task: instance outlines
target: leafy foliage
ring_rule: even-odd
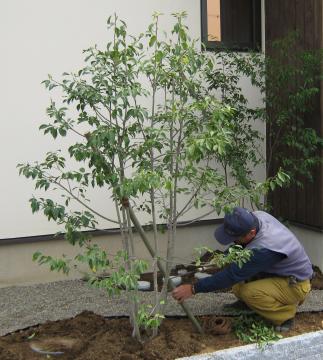
[[[249,343],[256,343],[262,349],[267,345],[282,338],[282,336],[274,331],[274,327],[266,322],[260,317],[256,315],[242,315],[237,318],[234,324],[234,331],[237,337],[244,342]]]
[[[124,251],[120,251],[113,257],[113,261],[108,259],[108,254],[100,249],[96,244],[87,249],[87,252],[83,255],[78,255],[77,258],[78,261],[87,263],[91,269],[94,275],[101,270],[109,271],[109,276],[102,278],[93,275],[89,280],[89,282],[93,287],[102,288],[106,290],[110,296],[113,295],[119,295],[121,290],[133,290],[138,288],[138,282],[140,275],[148,269],[148,265],[145,261],[136,259],[133,263],[131,269],[127,269],[128,254]]]
[[[240,245],[234,245],[229,247],[225,253],[221,253],[214,251],[207,247],[202,247],[194,249],[199,253],[199,257],[197,259],[195,263],[199,267],[201,264],[200,255],[206,251],[211,254],[211,257],[207,264],[203,265],[215,265],[219,268],[222,268],[227,265],[233,263],[237,264],[241,268],[245,263],[249,261],[253,253],[252,250],[245,249]]]
[[[284,39],[274,42],[270,51],[273,55],[267,58],[266,65],[266,106],[268,110],[266,114],[266,119],[268,130],[268,157],[267,174],[273,173],[277,162],[286,171],[296,184],[301,186],[301,176],[312,179],[312,170],[322,159],[319,150],[323,148],[323,140],[318,134],[316,129],[309,127],[309,116],[314,116],[313,111],[315,104],[319,101],[318,96],[320,89],[320,82],[322,78],[322,51],[308,50],[303,50],[298,47],[299,35],[294,32]]]
[[[239,179],[247,188],[255,186],[252,176],[254,167],[266,161],[259,152],[259,141],[263,141],[263,135],[251,125],[262,120],[266,123],[267,131],[267,148],[266,171],[267,178],[272,180],[261,185],[266,187],[263,192],[273,191],[276,187],[288,186],[294,183],[301,186],[301,177],[312,179],[312,171],[322,160],[320,153],[323,144],[323,140],[315,129],[308,126],[308,119],[318,98],[320,80],[322,79],[322,51],[302,50],[297,44],[299,37],[297,33],[290,33],[286,38],[273,42],[264,56],[260,53],[241,54],[228,51],[216,52],[214,55],[218,64],[217,69],[213,69],[208,76],[209,89],[218,93],[221,97],[223,103],[234,107],[236,113],[234,125],[234,145],[218,160],[226,172]],[[241,77],[249,80],[252,85],[259,88],[263,96],[263,106],[257,107],[253,106],[242,90],[241,83]],[[262,206],[260,197],[256,196],[250,200],[258,206]]]
[[[153,307],[150,305],[144,304],[140,306],[137,317],[138,325],[141,326],[147,330],[148,329],[154,329],[159,327],[164,316],[162,314],[156,313],[155,314]]]
[[[70,268],[69,263],[70,261],[64,257],[59,259],[54,258],[50,256],[45,256],[40,252],[35,252],[33,255],[33,261],[35,261],[40,265],[47,264],[49,267],[51,271],[55,271],[59,272],[61,271],[65,274],[69,274]]]

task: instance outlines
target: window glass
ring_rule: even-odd
[[[221,3],[220,5],[220,0],[207,0],[207,14],[208,36],[208,40],[211,41],[221,41],[221,18],[220,9]]]
[[[235,49],[244,51],[260,49],[261,37],[261,0],[201,0],[202,39],[207,49],[217,48],[221,47]]]

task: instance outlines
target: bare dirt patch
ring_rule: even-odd
[[[161,359],[166,360],[180,357],[209,352],[231,347],[243,345],[235,336],[233,332],[225,335],[214,335],[210,333],[203,335],[197,334],[189,320],[182,318],[168,318],[162,324],[159,335],[154,339],[146,341],[143,346],[131,337],[131,327],[127,318],[107,319],[90,312],[84,312],[74,318],[48,323],[16,332],[0,338],[0,360],[29,360],[46,359],[46,355],[35,352],[31,349],[31,345],[47,343],[47,351],[64,354],[51,355],[47,358],[67,360],[127,360],[144,359],[148,360]],[[294,329],[282,335],[286,336],[293,336],[312,331],[323,330],[323,312],[318,313],[297,313]],[[201,322],[210,317],[200,317]],[[61,347],[57,345],[63,339]]]

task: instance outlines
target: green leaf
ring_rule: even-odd
[[[154,35],[150,38],[149,43],[149,47],[152,47],[156,41],[157,39],[158,38]]]
[[[28,335],[27,340],[32,340],[36,335],[35,331],[34,333],[32,333],[29,337]]]
[[[42,253],[38,251],[34,253],[32,259],[33,261],[37,261],[38,259],[42,254]]]

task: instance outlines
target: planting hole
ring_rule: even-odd
[[[75,348],[78,343],[79,342],[75,339],[64,338],[58,337],[54,337],[56,338],[48,338],[31,342],[30,347],[33,351],[38,353],[41,354],[54,356],[58,356],[62,355],[72,349]]]

